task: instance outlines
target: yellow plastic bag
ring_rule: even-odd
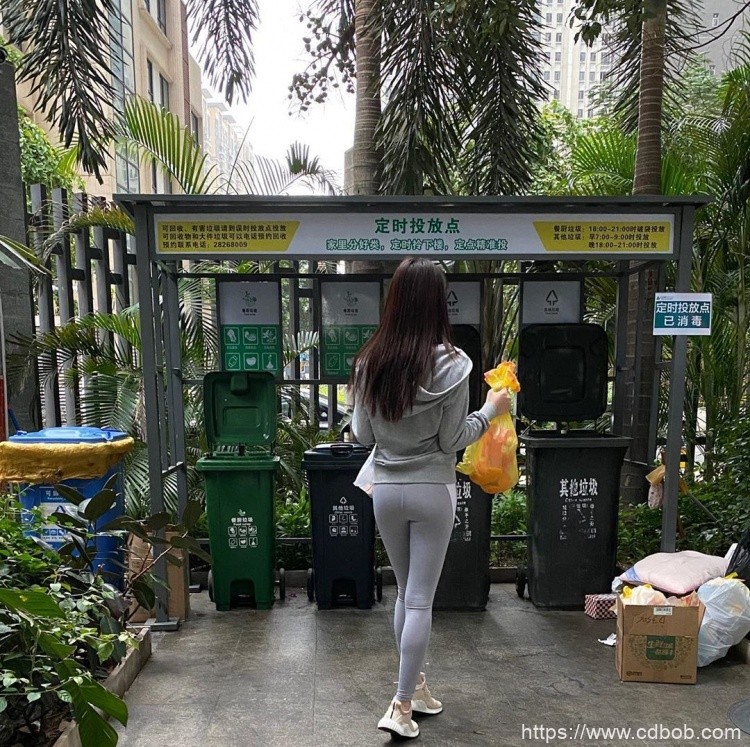
[[[458,471],[468,476],[471,481],[478,485],[486,492],[491,494],[507,491],[516,485],[519,478],[516,454],[518,442],[514,424],[510,413],[503,413],[493,419],[487,432],[477,441],[466,448],[462,460],[457,466]],[[485,374],[485,380],[494,391],[506,389],[513,393],[520,391],[520,385],[515,374],[516,367],[513,362],[507,361]]]

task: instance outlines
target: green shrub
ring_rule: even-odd
[[[494,497],[492,507],[492,535],[500,535],[526,534],[527,530],[527,513],[525,493],[521,490],[513,490],[503,494],[499,494]],[[526,562],[527,550],[527,543],[522,540],[517,541],[501,541],[493,542],[491,546],[491,566],[496,567],[521,565]]]
[[[71,710],[79,724],[84,747],[115,744],[118,736],[97,709],[126,724],[128,710],[123,702],[104,688],[97,679],[100,668],[120,659],[134,639],[116,620],[110,608],[117,595],[100,575],[88,580],[61,564],[61,558],[26,534],[20,520],[20,506],[13,498],[3,498],[0,503],[0,733],[16,743],[18,727],[37,729],[39,734],[48,734],[51,720],[59,718],[61,710]],[[35,515],[27,529],[38,525],[39,517]]]

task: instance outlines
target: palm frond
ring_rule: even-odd
[[[133,234],[135,229],[133,220],[125,211],[113,204],[104,204],[94,203],[82,211],[71,214],[65,206],[62,211],[67,215],[58,229],[48,234],[42,245],[42,255],[46,258],[52,250],[62,242],[77,232],[92,228],[104,228],[119,232]]]
[[[169,178],[174,179],[185,194],[209,194],[214,188],[218,179],[216,168],[207,166],[207,157],[188,128],[184,127],[176,115],[139,97],[133,97],[126,102],[124,116],[119,132],[119,140],[135,150],[151,164],[156,164]]]
[[[256,0],[187,0],[187,13],[192,31],[192,42],[198,46],[198,57],[209,80],[210,85],[221,90],[228,103],[232,104],[238,97],[245,101],[250,91],[252,75],[254,75],[253,34],[258,24],[258,9]]]
[[[0,265],[4,265],[17,268],[24,268],[40,274],[48,272],[33,250],[26,246],[7,237],[0,235]]]
[[[107,20],[114,7],[109,0],[7,0],[3,4],[3,23],[11,43],[25,50],[18,72],[19,80],[29,82],[37,107],[58,129],[61,141],[69,148],[76,141],[78,161],[84,169],[100,178],[107,165],[106,151],[114,133],[112,119],[105,109],[105,103],[114,100],[109,63],[109,34]]]
[[[257,155],[249,162],[236,163],[234,180],[228,187],[233,193],[240,194],[275,195],[287,193],[296,185],[332,194],[338,192],[334,175],[322,167],[318,158],[310,156],[309,147],[295,142],[289,149],[283,162]]]

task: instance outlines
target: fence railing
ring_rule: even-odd
[[[35,300],[36,327],[41,333],[49,332],[72,319],[81,318],[93,312],[111,313],[129,307],[137,295],[137,281],[134,270],[135,258],[129,238],[125,233],[102,227],[83,228],[73,231],[63,230],[73,216],[85,213],[88,207],[104,201],[81,193],[69,194],[63,189],[46,190],[43,185],[32,185],[28,191],[30,241],[39,252],[44,251],[48,256],[46,265],[50,273],[40,278]],[[69,358],[58,363],[56,352],[51,351],[40,356],[41,392],[43,422],[46,427],[77,424],[81,390],[68,374],[77,361]]]

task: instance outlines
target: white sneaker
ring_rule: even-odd
[[[384,715],[378,723],[377,728],[395,735],[405,738],[415,738],[419,736],[419,728],[417,723],[411,719],[411,711],[408,713],[404,713],[399,706],[399,700],[394,699]]]
[[[418,682],[413,695],[412,704],[413,712],[423,714],[434,715],[442,712],[443,706],[441,702],[433,697],[426,685],[426,681],[424,673],[420,673],[420,681]]]

